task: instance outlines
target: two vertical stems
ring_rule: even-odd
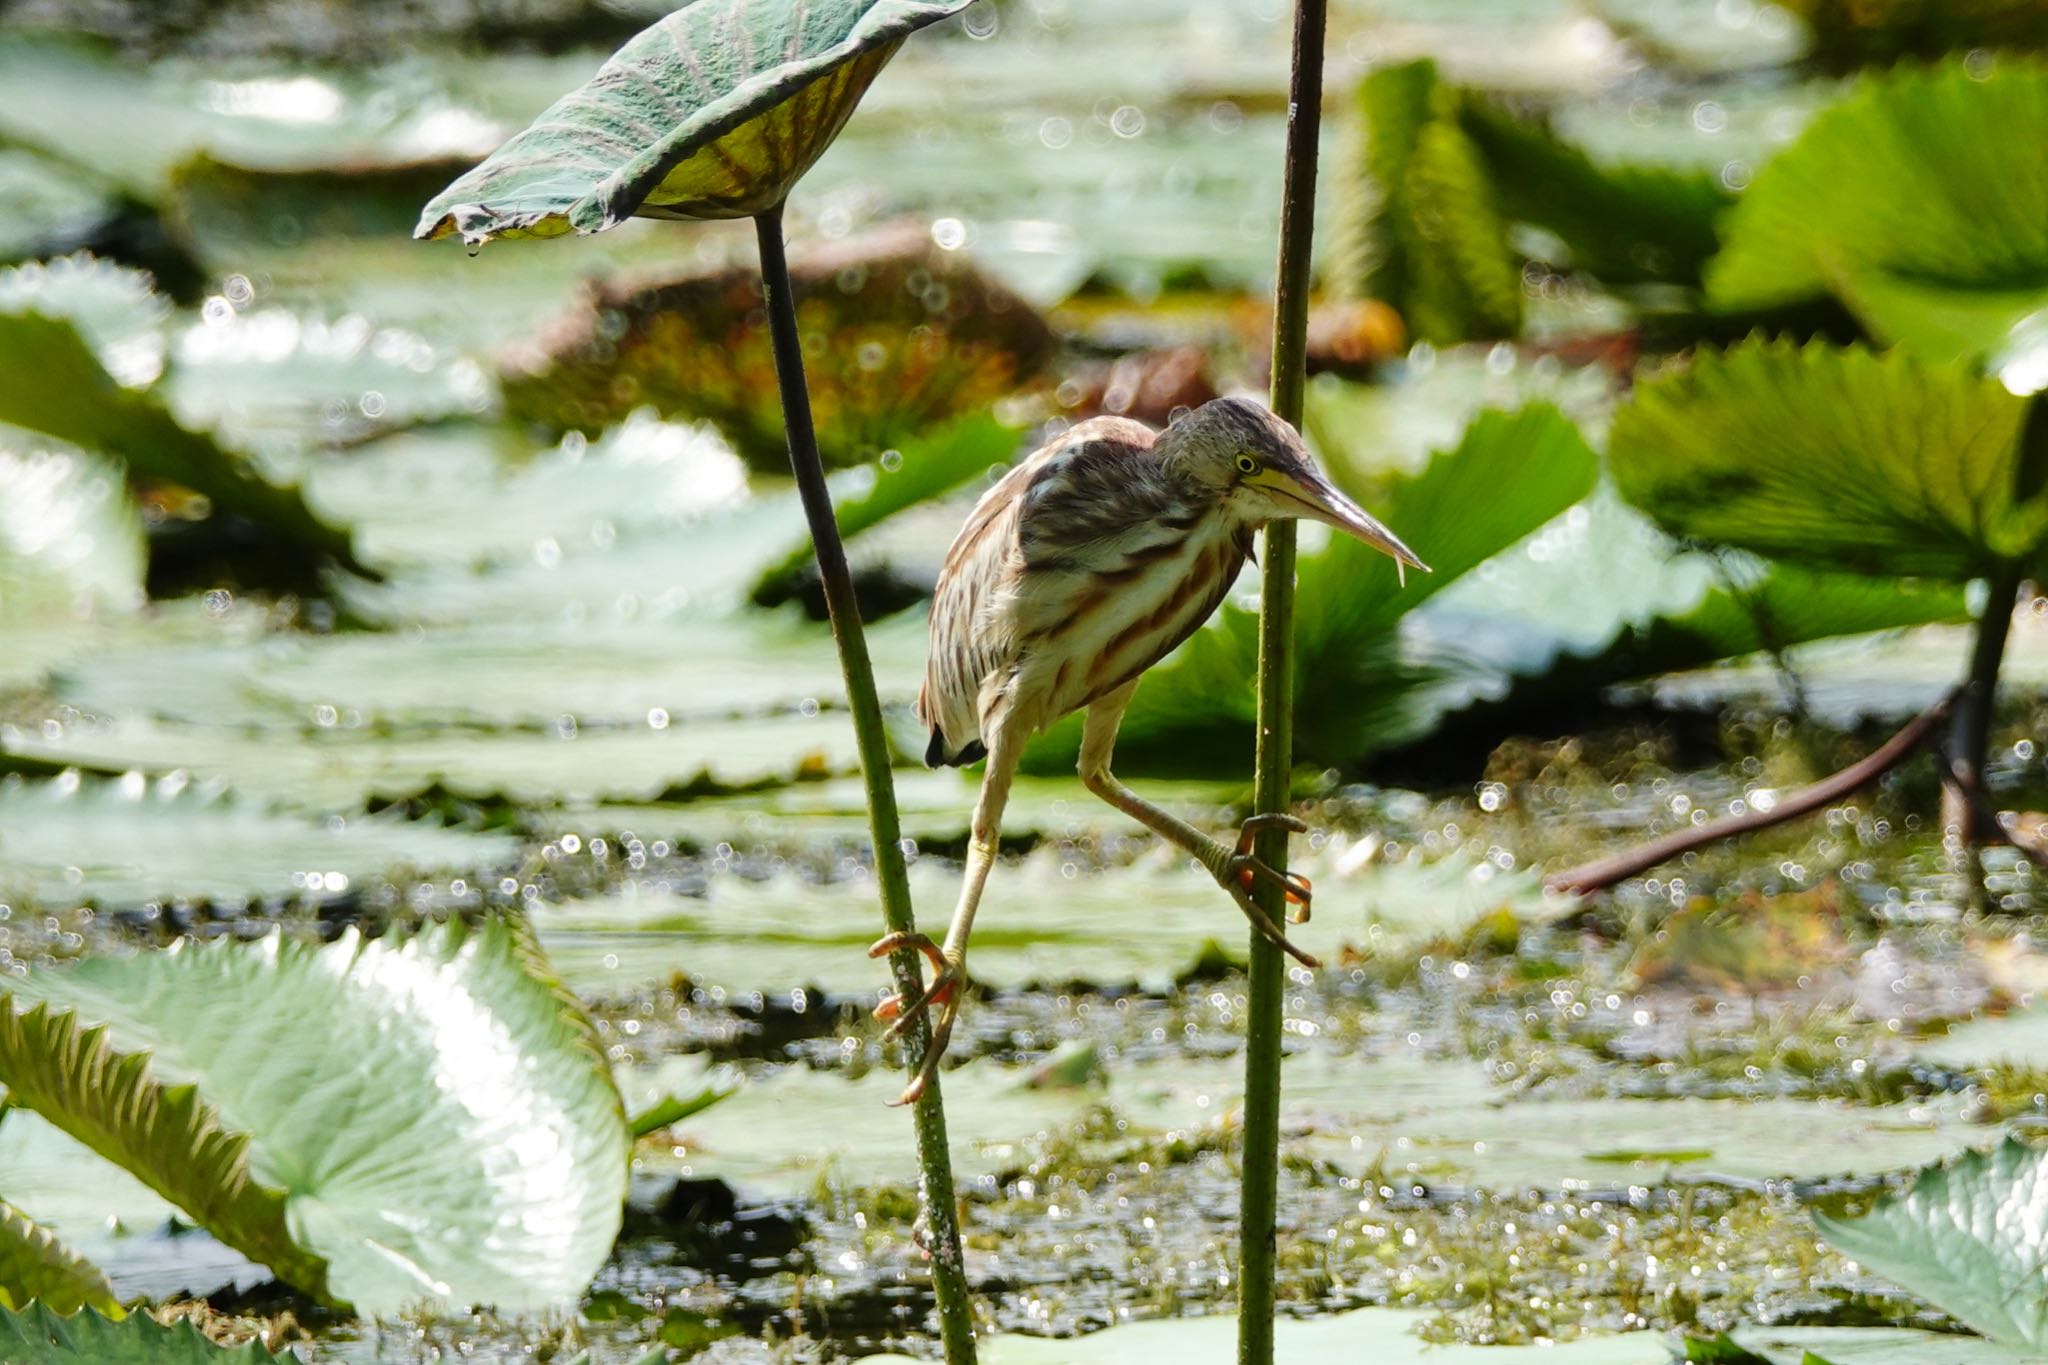
[[[778,207],[755,218],[762,278],[792,468],[812,538],[855,729],[870,818],[876,872],[887,930],[895,934],[915,931],[891,768],[892,760],[853,585],[816,442]],[[976,1359],[972,1309],[964,1267],[940,1082],[935,1075],[914,1107],[914,1123],[921,1175],[921,1194],[934,1293],[947,1365],[970,1365]],[[904,948],[889,959],[901,998],[914,1000],[922,991],[921,964],[915,949]],[[929,1044],[928,1024],[921,1014],[905,1034],[918,1054]]]
[[[1255,932],[1251,935],[1240,1226],[1239,1365],[1272,1365],[1274,1322],[1279,1113],[1286,964],[1283,953]],[[1271,366],[1270,405],[1279,416],[1298,427],[1302,418],[1307,321],[1326,22],[1326,0],[1296,0]],[[1261,615],[1258,662],[1258,724],[1254,810],[1283,812],[1289,805],[1292,764],[1292,656],[1295,597],[1295,523],[1281,519],[1269,524],[1262,534]],[[1285,870],[1287,833],[1272,830],[1261,836],[1257,852],[1270,866]],[[1274,923],[1285,923],[1284,895],[1263,882],[1254,894]]]

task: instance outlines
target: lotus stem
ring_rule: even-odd
[[[1946,747],[1950,762],[1944,791],[1943,826],[1958,837],[1959,858],[1967,861],[1969,848],[1995,835],[1995,828],[1985,829],[1968,795],[1981,790],[1991,723],[1995,708],[1997,682],[2017,595],[2026,575],[2017,563],[2002,565],[1988,576],[1988,595],[1977,628],[1971,660]]]
[[[791,464],[814,547],[830,621],[843,672],[865,786],[877,877],[887,931],[910,934],[915,926],[892,777],[892,758],[852,581],[816,442],[779,207],[755,217],[765,301]],[[935,1075],[913,1108],[925,1235],[946,1365],[972,1365],[976,1355],[971,1301],[964,1268],[941,1087]],[[921,964],[915,949],[905,948],[890,956],[891,966],[902,998],[913,999],[922,991]],[[921,1015],[906,1033],[915,1054],[929,1044],[928,1025]]]
[[[1274,1323],[1279,1121],[1286,960],[1281,950],[1254,931],[1250,943],[1240,1222],[1239,1365],[1271,1365],[1274,1358]],[[1302,419],[1308,306],[1326,23],[1326,0],[1296,0],[1271,362],[1270,400],[1274,412],[1298,428]],[[1262,533],[1261,609],[1258,660],[1258,724],[1254,811],[1284,812],[1290,804],[1296,542],[1293,520],[1272,521]],[[1260,835],[1257,852],[1271,867],[1285,871],[1287,832],[1276,829]],[[1262,882],[1254,894],[1274,923],[1284,923],[1285,899],[1278,886]]]

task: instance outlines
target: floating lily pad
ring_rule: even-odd
[[[1873,1365],[1927,1365],[1937,1361],[1944,1365],[2023,1365],[2040,1357],[1977,1338],[1901,1328],[1751,1326],[1738,1327],[1731,1335],[1737,1346],[1758,1356],[1769,1365]]]
[[[1548,1099],[1510,1094],[1495,1083],[1485,1064],[1414,1055],[1339,1055],[1313,1047],[1286,1061],[1280,1117],[1284,1151],[1356,1175],[1369,1170],[1449,1188],[1586,1190],[1683,1178],[1778,1178],[1865,1173],[1912,1165],[1960,1149],[1973,1137],[1960,1105],[1861,1107],[1793,1100]],[[861,1078],[791,1067],[749,1086],[733,1099],[683,1125],[683,1157],[667,1157],[696,1175],[718,1175],[767,1192],[805,1190],[827,1172],[852,1184],[915,1180],[906,1118],[885,1103],[901,1090],[901,1074],[877,1069]],[[1241,1057],[1107,1063],[1105,1089],[1034,1089],[1020,1084],[1025,1072],[984,1058],[945,1073],[956,1170],[979,1174],[1018,1165],[1046,1132],[1056,1131],[1092,1105],[1107,1104],[1130,1123],[1119,1137],[1204,1129],[1235,1123],[1243,1085]]]
[[[364,941],[352,930],[325,948],[263,940],[88,960],[9,982],[10,1009],[0,1011],[0,1075],[15,1098],[138,1173],[221,1239],[253,1255],[304,1292],[384,1315],[423,1300],[456,1307],[488,1302],[510,1310],[559,1304],[580,1293],[611,1248],[625,1191],[627,1135],[619,1099],[593,1032],[517,926],[496,920],[429,928],[407,941]],[[331,1026],[335,1019],[376,1020],[337,1070]],[[252,1028],[265,1039],[261,1049],[246,1045]]]
[[[485,869],[511,860],[516,846],[505,836],[456,830],[387,816],[361,816],[343,823],[275,812],[245,798],[196,790],[181,777],[150,782],[137,773],[116,781],[82,780],[74,773],[42,783],[0,782],[0,893],[13,892],[48,910],[83,904],[115,909],[175,898],[237,902],[249,898],[302,896],[314,899],[337,896],[363,880],[408,869]]]
[[[1378,1365],[1670,1365],[1670,1350],[1657,1334],[1649,1332],[1587,1337],[1567,1343],[1512,1347],[1435,1344],[1416,1335],[1430,1314],[1373,1307],[1329,1316],[1282,1318],[1275,1326],[1275,1354],[1293,1365],[1352,1365],[1367,1359]],[[1184,1365],[1226,1365],[1237,1360],[1237,1320],[1230,1315],[1126,1323],[1082,1337],[1048,1338],[1011,1333],[996,1334],[980,1348],[980,1357],[992,1365],[1139,1365],[1167,1358]],[[908,1365],[909,1356],[867,1357],[871,1365]]]
[[[650,800],[674,790],[717,790],[850,771],[857,759],[850,722],[844,713],[828,712],[672,725],[658,732],[644,722],[632,729],[560,728],[482,732],[434,730],[404,735],[321,731],[282,734],[131,720],[31,732],[0,722],[0,754],[117,773],[135,770],[219,778],[244,796],[265,798],[306,812],[358,811],[369,797],[404,798],[435,784],[464,797],[498,796],[533,804]]]

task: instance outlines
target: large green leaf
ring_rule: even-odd
[[[62,1245],[54,1235],[5,1202],[0,1200],[0,1309],[18,1308],[36,1300],[60,1313],[72,1313],[87,1305],[117,1318],[123,1312],[104,1275],[93,1265]]]
[[[135,477],[179,485],[207,498],[216,512],[240,515],[307,550],[326,554],[348,567],[357,567],[347,534],[329,527],[309,511],[295,489],[273,483],[211,437],[179,424],[153,392],[124,387],[111,376],[71,322],[33,311],[0,312],[0,422],[41,432],[78,447],[119,459]]]
[[[19,1101],[138,1175],[216,1236],[310,1294],[385,1315],[417,1301],[523,1309],[560,1304],[578,1295],[611,1249],[625,1192],[627,1135],[621,1104],[597,1039],[572,999],[555,983],[522,923],[495,919],[430,927],[411,939],[366,941],[352,930],[324,948],[269,938],[89,960],[12,981],[0,1017],[0,1078]]]
[[[635,214],[668,218],[740,217],[773,208],[832,140],[875,75],[909,33],[966,7],[965,0],[693,0],[628,42],[595,75],[426,206],[415,236],[432,239],[458,233],[472,245],[497,236],[547,236],[603,230]]]
[[[1832,1245],[1990,1338],[2009,1346],[2048,1352],[2048,1154],[2009,1137],[1992,1151],[1969,1151],[1948,1164],[1923,1169],[1908,1192],[1885,1197],[1861,1218],[1815,1217],[1820,1232]]]
[[[1920,322],[1917,312],[1955,307],[1923,298],[1918,307],[1900,307],[1889,282],[1895,280],[1926,295],[1944,292],[2006,299],[2015,318],[2048,301],[2048,164],[2026,151],[2048,138],[2048,66],[2005,53],[1985,67],[1958,58],[1934,67],[1905,66],[1869,80],[1842,102],[1818,116],[1795,145],[1768,161],[1723,223],[1726,246],[1707,271],[1710,300],[1728,310],[1767,308],[1836,292],[1887,337],[1913,341],[1940,319]]]
[[[293,1365],[301,1359],[293,1349],[275,1355],[255,1339],[230,1349],[206,1339],[188,1317],[168,1327],[142,1312],[115,1321],[89,1309],[65,1317],[38,1303],[19,1313],[0,1308],[0,1358],[23,1365]]]
[[[2048,532],[2048,501],[2024,458],[2019,438],[2026,403],[1963,366],[1825,345],[1752,340],[1724,353],[1710,353],[1638,385],[1635,400],[1616,415],[1609,457],[1618,488],[1673,533],[1811,564],[1874,573],[1964,579],[1995,563],[2033,555]]]

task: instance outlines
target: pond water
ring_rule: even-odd
[[[599,238],[462,250],[407,240],[423,197],[589,73],[632,6],[253,6],[188,18],[0,5],[0,180],[20,206],[0,231],[10,253],[134,203],[152,210],[161,287],[81,261],[7,275],[0,296],[75,316],[106,365],[349,528],[370,578],[234,577],[217,547],[150,552],[109,462],[60,453],[34,524],[54,547],[0,581],[67,604],[0,622],[0,970],[162,945],[175,937],[300,939],[517,908],[591,1017],[630,1106],[715,1083],[734,1095],[637,1141],[623,1236],[576,1311],[358,1319],[318,1309],[174,1214],[163,1199],[23,1111],[0,1120],[0,1194],[104,1267],[121,1297],[205,1298],[218,1331],[260,1325],[316,1361],[637,1360],[654,1344],[709,1363],[935,1355],[899,1057],[867,1015],[885,983],[864,949],[880,931],[854,752],[830,638],[785,568],[806,542],[788,483],[713,424],[642,408],[591,436],[511,411],[511,357],[555,337],[592,285],[751,260],[743,229],[634,222]],[[1331,683],[1311,714],[1358,757],[1298,785],[1316,915],[1299,935],[1329,965],[1289,981],[1279,1292],[1302,1354],[1513,1362],[1667,1361],[1673,1334],[1767,1323],[1752,1348],[1862,1360],[1965,1360],[1957,1323],[1816,1238],[1813,1211],[1861,1207],[1915,1166],[2046,1124],[2035,864],[1996,848],[1977,896],[1933,829],[1938,786],[1923,763],[1812,818],[1694,853],[1584,904],[1544,893],[1542,874],[1709,817],[1759,808],[1865,750],[1950,685],[1969,649],[1960,591],[1911,586],[1874,603],[1831,598],[1825,635],[1911,625],[1911,632],[1752,655],[1765,641],[1671,645],[1658,628],[1780,582],[1673,548],[1605,491],[1588,450],[1583,477],[1383,635],[1390,653]],[[1215,354],[1218,387],[1256,386],[1277,212],[1288,18],[1277,0],[994,1],[908,44],[791,204],[796,252],[836,248],[903,217],[1049,319],[1059,350],[1037,394],[836,477],[874,517],[852,548],[883,615],[870,638],[896,738],[914,892],[927,922],[952,902],[974,779],[912,767],[925,588],[987,472],[1117,356],[1195,343]],[[1011,802],[946,1089],[976,1301],[1000,1362],[1223,1352],[1224,1323],[1092,1350],[1027,1341],[1233,1310],[1245,926],[1207,878],[1080,788],[1056,734]],[[1433,54],[1453,79],[1535,102],[1594,153],[1713,173],[1734,190],[1838,91],[1783,10],[1745,3],[1344,2],[1333,21],[1326,181],[1344,181],[1349,94],[1369,67]],[[1580,288],[1533,292],[1528,346],[1394,347],[1373,386],[1321,376],[1310,409],[1326,457],[1365,486],[1413,475],[1482,408],[1549,402],[1597,439],[1623,385],[1609,366],[1568,364],[1545,339],[1611,323],[1620,304]],[[2021,610],[1991,767],[2000,804],[2028,809],[2048,776],[2048,626]],[[1249,745],[1180,754],[1135,734],[1133,782],[1207,828],[1228,828],[1247,799]],[[1394,600],[1390,576],[1319,579],[1334,600]],[[0,427],[0,475],[39,456],[37,441]]]

